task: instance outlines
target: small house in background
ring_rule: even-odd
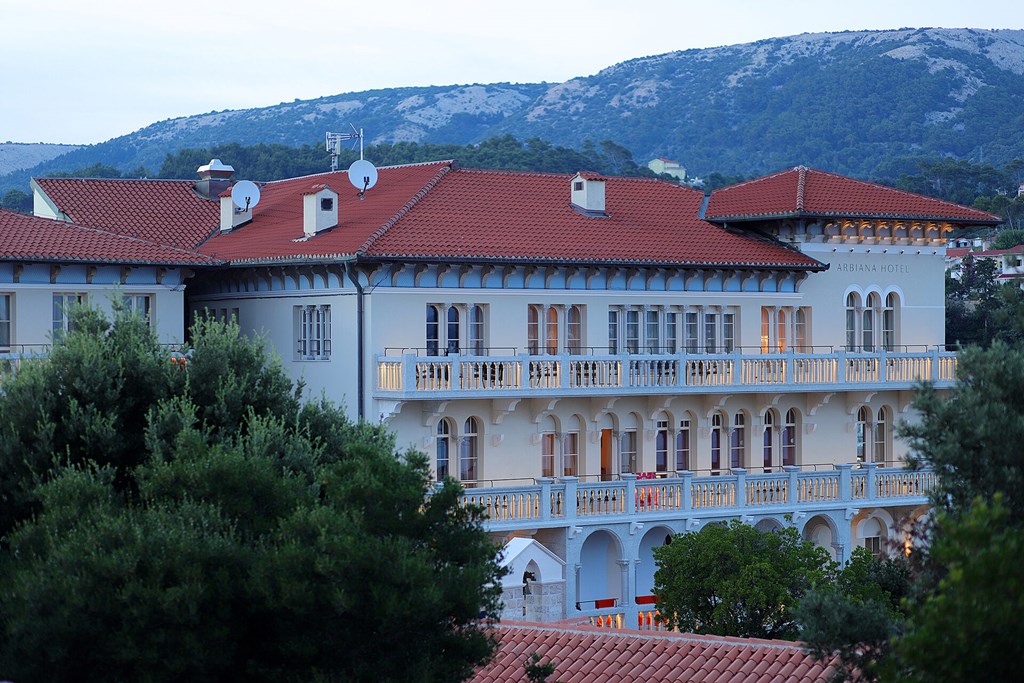
[[[686,180],[686,168],[682,166],[676,161],[659,157],[652,160],[647,164],[650,169],[658,174],[666,174],[677,178],[681,181]]]

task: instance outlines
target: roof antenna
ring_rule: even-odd
[[[357,130],[351,123],[352,133],[344,133],[326,132],[326,148],[331,157],[331,172],[336,172],[338,169],[338,158],[341,152],[341,143],[345,141],[354,140],[359,140],[360,160],[363,160],[363,132],[362,128]]]

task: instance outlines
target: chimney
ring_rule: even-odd
[[[234,205],[230,190],[230,187],[220,194],[220,228],[221,232],[228,232],[252,219],[252,206],[247,210]]]
[[[196,192],[209,199],[215,199],[230,188],[234,170],[232,166],[224,164],[218,159],[213,159],[207,164],[199,167],[197,171],[199,178],[195,185]]]
[[[571,207],[578,212],[589,217],[608,217],[605,208],[605,180],[596,174],[588,172],[579,172],[571,179]]]
[[[338,194],[327,185],[317,184],[303,194],[303,231],[306,237],[313,236],[324,230],[338,226]]]

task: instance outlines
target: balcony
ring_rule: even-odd
[[[378,355],[375,399],[397,400],[511,397],[687,394],[910,389],[918,381],[930,381],[939,387],[951,387],[955,379],[957,353],[934,348],[921,351],[855,353],[841,350],[824,353],[784,353],[772,354],[735,352],[730,354],[594,355],[421,356],[416,353]]]
[[[833,510],[899,505],[921,505],[927,502],[927,493],[935,485],[935,474],[929,467],[915,470],[898,467],[880,467],[873,462],[860,465],[838,464],[833,471],[802,471],[797,467],[786,467],[780,473],[750,474],[741,468],[719,476],[697,476],[685,471],[677,478],[641,479],[627,473],[618,481],[584,483],[573,477],[542,479],[531,485],[468,489],[463,496],[463,502],[483,508],[488,531],[507,531],[525,528],[551,528],[661,519],[698,518],[717,519],[758,515],[804,515]]]

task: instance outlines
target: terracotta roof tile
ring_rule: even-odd
[[[0,209],[0,260],[27,260],[61,262],[111,263],[119,264],[188,265],[214,264],[214,260],[192,251],[180,249],[148,241],[61,221],[46,219],[6,210]]]
[[[77,224],[93,226],[121,234],[188,249],[195,248],[219,227],[219,200],[210,200],[196,193],[193,181],[177,180],[139,180],[60,178],[35,178],[35,182],[58,208]]]
[[[597,683],[617,681],[624,683],[654,683],[685,680],[695,683],[767,683],[778,680],[796,683],[829,680],[833,668],[819,665],[798,643],[628,630],[614,631],[563,623],[557,624],[503,624],[498,627],[499,648],[492,662],[478,670],[471,680],[477,683],[518,683],[525,680],[524,666],[528,656],[535,652],[545,661],[555,662],[556,677],[564,683]]]
[[[946,220],[969,224],[993,224],[1003,221],[998,216],[954,203],[807,167],[797,167],[718,190],[712,193],[705,215],[709,221],[746,220],[786,216],[832,216]]]

